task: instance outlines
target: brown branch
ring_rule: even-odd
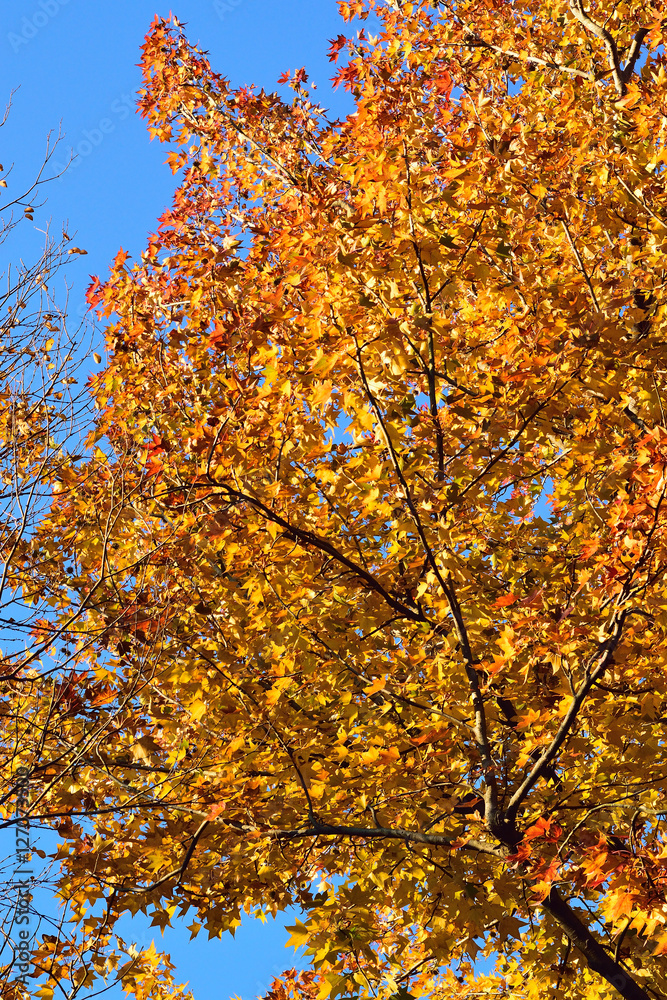
[[[529,64],[533,63],[551,69],[586,79],[591,79],[591,73],[553,61],[544,59],[535,55],[527,53],[520,53],[513,50],[504,49],[485,40],[466,25],[467,29],[470,33],[470,37],[463,43],[458,43],[456,47],[476,47],[488,49],[498,54]]]
[[[643,196],[639,195],[632,191],[619,174],[614,169],[614,174],[617,180],[634,202],[638,204],[657,222],[664,228],[667,228],[667,223],[656,214],[647,204]]]
[[[495,833],[498,826],[498,804],[497,783],[495,777],[495,766],[488,735],[484,702],[479,683],[479,679],[462,612],[451,576],[448,579],[448,587],[445,592],[456,628],[464,659],[466,674],[471,692],[473,709],[475,714],[475,738],[483,769],[486,786],[484,797],[486,826]]]
[[[614,961],[618,962],[620,958],[622,945],[628,930],[632,922],[633,917],[631,915],[627,917],[626,923],[617,940],[614,952]]]
[[[559,974],[555,989],[557,991],[559,990],[562,979],[567,969],[567,964],[571,949],[572,943],[569,937],[567,937],[567,941],[564,953],[559,964],[559,968],[558,970]]]
[[[297,189],[301,194],[305,193],[294,174],[272,154],[243,129],[228,112],[223,111],[210,96],[198,91],[202,103],[207,100],[208,106],[208,114],[218,114],[226,123],[242,140],[250,145],[270,162],[279,176],[291,186]],[[183,104],[178,107],[178,112],[190,126],[195,134],[200,134],[204,132],[203,126],[206,120],[199,120],[196,115]]]
[[[368,587],[382,597],[384,601],[402,617],[418,622],[428,622],[424,615],[412,609],[392,596],[372,574],[339,551],[333,544],[310,530],[295,525],[257,499],[227,484],[212,480],[216,487],[222,490],[236,503],[240,502],[249,504],[269,521],[283,528],[286,533],[304,546],[310,545],[325,553],[352,572],[355,576],[364,581]]]
[[[477,237],[485,219],[487,212],[485,208],[481,217],[474,229],[472,235],[469,240],[462,255],[458,261],[453,273],[447,280],[443,282],[433,295],[431,301],[434,302],[442,292],[453,280],[454,276],[460,269],[465,260]]]
[[[569,904],[565,901],[556,888],[552,887],[550,893],[542,903],[542,907],[559,925],[564,931],[572,945],[584,956],[590,969],[601,976],[627,1000],[649,1000],[648,995],[630,975],[608,953],[592,934]]]
[[[204,820],[199,827],[193,836],[185,855],[179,873],[177,884],[180,884],[189,864],[198,842],[206,829],[210,824],[208,820]]]
[[[439,514],[439,518],[444,518],[449,511],[462,500],[465,495],[486,476],[493,467],[512,450],[514,446],[520,439],[525,429],[558,392],[566,386],[567,382],[545,398],[531,414],[523,420],[519,429],[504,448],[500,450],[496,456],[488,462],[484,469],[462,490],[458,493],[455,499],[449,504],[442,508]],[[466,449],[462,449],[455,457],[457,457]]]
[[[636,63],[640,55],[641,47],[645,37],[649,33],[649,29],[642,27],[637,32],[631,44],[626,65],[622,72],[623,79],[626,84],[634,73]]]
[[[404,140],[403,145],[404,159],[406,171],[408,213],[412,243],[417,262],[425,297],[424,306],[426,314],[429,319],[428,340],[429,361],[427,372],[429,391],[429,409],[436,436],[436,443],[438,467],[437,479],[441,481],[444,476],[444,445],[443,434],[438,415],[436,375],[435,348],[432,323],[432,300],[429,282],[424,265],[420,246],[417,237],[412,208],[411,173],[407,145]]]
[[[570,7],[573,15],[583,26],[597,37],[602,40],[606,48],[609,66],[614,82],[617,93],[622,97],[625,92],[625,86],[622,75],[616,42],[610,32],[603,26],[596,23],[584,10],[583,0],[571,0]]]
[[[377,400],[370,387],[364,370],[360,347],[355,337],[358,368],[365,390],[383,434],[395,472],[401,486],[428,562],[448,603],[463,657],[465,671],[470,688],[475,716],[475,740],[481,760],[487,786],[485,794],[485,812],[488,829],[494,829],[496,825],[497,801],[497,786],[494,774],[494,762],[487,730],[484,703],[479,684],[479,678],[466,627],[451,575],[445,581],[429,543],[416,506],[386,426]]]
[[[400,462],[382,415],[377,399],[371,389],[364,369],[360,346],[355,335],[356,358],[359,371],[366,394],[370,402],[381,430],[397,478],[401,487],[411,515],[424,550],[427,560],[433,571],[443,592],[447,594],[448,588],[436,560],[435,555],[428,540],[410,489],[401,467]]]
[[[425,833],[398,828],[368,827],[342,825],[325,823],[318,821],[307,828],[288,831],[263,831],[267,834],[281,840],[290,839],[299,839],[312,836],[336,836],[359,837],[370,840],[397,840],[410,843],[438,846],[451,847],[456,841],[443,835]],[[484,841],[473,839],[466,842],[460,849],[473,852],[487,854],[502,860],[506,860],[506,852]]]
[[[610,31],[606,27],[595,22],[585,10],[583,4],[583,0],[571,0],[570,8],[574,17],[589,31],[602,41],[606,49],[609,69],[613,79],[616,91],[619,97],[623,97],[627,90],[627,84],[633,74],[643,41],[648,33],[648,29],[642,27],[637,32],[631,45],[626,66],[622,67],[616,42]]]
[[[453,725],[462,728],[470,735],[474,734],[474,730],[471,724],[464,719],[460,719],[432,705],[425,704],[396,692],[388,683],[373,696],[399,703],[429,714],[436,714]],[[317,633],[300,623],[302,629],[312,636],[314,640],[326,649],[330,656],[336,659],[362,684],[369,686],[373,683],[372,679],[367,677],[359,670],[354,667],[336,650],[332,647]]]
[[[572,702],[555,736],[512,797],[505,814],[507,821],[512,825],[516,818],[518,810],[530,791],[554,761],[560,749],[571,730],[578,716],[579,711],[588,694],[595,683],[606,671],[610,664],[621,637],[624,624],[629,612],[625,609],[616,614],[611,632],[600,646],[597,655],[597,664],[592,670],[587,668],[586,677],[573,697]]]
[[[567,237],[570,246],[575,256],[581,272],[586,282],[591,298],[596,310],[600,312],[600,307],[582,258],[571,235],[567,221],[563,218],[561,223]]]

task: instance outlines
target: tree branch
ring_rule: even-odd
[[[544,59],[530,53],[522,53],[500,47],[486,41],[468,27],[471,36],[463,43],[458,43],[463,47],[476,47],[488,49],[496,53],[527,64],[533,63],[554,70],[567,73],[571,75],[586,79],[591,79],[591,74],[587,71],[567,66],[561,63]]]
[[[371,827],[351,826],[325,823],[317,821],[308,827],[296,830],[287,830],[265,831],[267,835],[283,840],[291,840],[314,836],[338,836],[359,837],[370,840],[398,840],[403,842],[436,846],[451,847],[456,841],[443,835],[425,833],[398,828]],[[472,839],[458,849],[479,853],[487,854],[502,860],[506,860],[506,851],[484,841]]]
[[[644,39],[649,32],[649,29],[642,27],[637,32],[632,42],[628,55],[628,59],[625,67],[622,72],[623,80],[626,84],[634,73],[635,66],[640,54],[642,44]]]
[[[257,499],[227,484],[211,479],[214,485],[225,492],[235,502],[241,502],[249,504],[269,521],[281,527],[290,535],[304,546],[311,545],[330,556],[367,584],[368,588],[379,594],[388,605],[403,617],[416,622],[428,622],[425,616],[409,607],[388,593],[382,585],[372,574],[339,551],[333,544],[310,530],[295,525]]]
[[[512,797],[505,814],[507,820],[510,824],[514,823],[519,808],[530,791],[554,761],[561,747],[576,721],[580,708],[597,679],[603,675],[612,661],[615,650],[620,640],[628,611],[624,609],[616,615],[612,631],[601,645],[597,657],[597,665],[591,670],[586,670],[586,678],[579,687],[565,716],[554,738]]]
[[[565,901],[556,888],[552,887],[550,892],[542,904],[543,909],[557,922],[564,931],[572,945],[584,956],[590,969],[601,976],[627,1000],[649,1000],[649,996],[627,972],[608,953],[593,936],[570,905]]]
[[[487,731],[484,703],[479,684],[479,679],[461,608],[457,598],[451,575],[445,580],[429,543],[416,506],[386,426],[377,400],[370,387],[364,370],[360,347],[355,337],[358,368],[365,390],[383,434],[395,472],[403,491],[428,562],[447,601],[461,649],[466,674],[470,688],[475,716],[475,741],[481,760],[487,785],[485,795],[485,814],[489,829],[494,829],[496,823],[497,801],[497,786],[494,774],[494,762]]]
[[[571,0],[570,8],[574,17],[588,30],[602,41],[607,52],[608,63],[617,94],[622,98],[627,90],[627,84],[633,73],[640,53],[642,43],[649,31],[645,28],[640,28],[637,32],[631,46],[625,68],[622,68],[617,45],[611,33],[608,29],[594,21],[586,12],[583,5],[583,0]]]
[[[204,820],[194,834],[186,851],[180,870],[177,884],[181,883],[190,861],[192,857],[198,842],[208,826],[210,825],[208,820]]]
[[[561,222],[570,246],[575,256],[581,272],[585,280],[594,306],[596,311],[600,312],[600,307],[582,258],[571,235],[566,219],[564,217]]]

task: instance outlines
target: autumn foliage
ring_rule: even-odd
[[[86,457],[61,472],[24,577],[53,606],[51,655],[65,663],[57,679],[21,688],[23,737],[4,769],[30,768],[33,815],[59,826],[60,894],[88,951],[64,936],[38,944],[34,960],[47,978],[89,983],[114,973],[120,947],[112,936],[119,914],[143,910],[159,928],[188,913],[192,931],[217,935],[238,925],[242,916],[299,907],[290,942],[305,947],[314,972],[277,981],[268,997],[614,997],[661,997],[667,989],[667,739],[667,319],[665,315],[667,104],[663,3],[467,0],[455,3],[340,3],[346,21],[329,52],[355,110],[336,123],[314,102],[304,70],[288,75],[293,97],[230,87],[174,20],[155,20],[144,46],[141,109],[153,137],[164,143],[178,184],[174,200],[138,263],[119,252],[107,280],[93,282],[88,300],[105,320],[109,363],[90,383],[98,414]],[[170,970],[148,954],[127,952],[119,977],[138,997],[174,996]]]

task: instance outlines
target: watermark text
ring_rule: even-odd
[[[57,16],[63,6],[67,5],[71,0],[38,0],[36,7],[31,15],[22,17],[20,31],[13,31],[8,33],[7,40],[15,53],[30,42],[33,38]]]

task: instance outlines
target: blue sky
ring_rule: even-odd
[[[333,92],[328,84],[333,69],[326,56],[327,40],[345,29],[334,0],[165,0],[112,0],[5,0],[0,38],[0,107],[17,87],[9,120],[0,132],[1,163],[15,165],[7,193],[17,192],[20,180],[32,179],[42,159],[47,134],[61,129],[65,137],[54,160],[65,166],[71,147],[79,155],[62,179],[48,186],[46,206],[36,212],[33,225],[22,228],[17,246],[27,255],[48,218],[56,231],[64,220],[88,255],[72,262],[68,278],[73,287],[70,311],[75,315],[84,305],[83,296],[89,272],[103,276],[120,246],[137,256],[162,210],[170,203],[175,181],[165,163],[165,147],[149,141],[143,121],[132,110],[140,80],[140,46],[155,14],[168,15],[171,9],[187,26],[188,36],[210,52],[212,65],[237,85],[254,83],[274,91],[279,74],[304,65],[318,87],[318,98],[338,116],[351,106],[343,91]]]
[[[10,261],[33,259],[43,239],[41,231],[50,222],[56,236],[63,224],[88,255],[73,259],[65,277],[69,290],[70,316],[83,315],[89,274],[104,275],[120,246],[138,257],[162,210],[170,203],[175,181],[164,162],[166,150],[148,139],[143,121],[134,113],[135,92],[140,84],[139,60],[141,43],[155,14],[168,15],[171,9],[187,26],[188,36],[210,52],[213,67],[237,85],[253,83],[273,91],[280,73],[303,66],[318,86],[318,99],[338,117],[350,109],[348,97],[327,85],[333,69],[326,57],[327,41],[345,29],[334,0],[165,0],[52,0],[5,0],[0,38],[0,107],[16,88],[8,121],[0,131],[0,161],[5,169],[14,164],[6,194],[13,195],[33,179],[42,160],[48,133],[64,135],[54,161],[65,166],[71,147],[79,156],[61,179],[42,188],[45,205],[35,211],[34,222],[23,221],[3,249],[2,273]],[[235,936],[208,943],[204,935],[190,944],[187,929],[168,931],[164,942],[198,999],[237,995],[249,1000],[266,990],[272,976],[293,963],[293,952],[284,950],[285,932],[274,923],[249,922]],[[153,932],[139,930],[142,943],[149,942]],[[123,994],[116,989],[104,995],[115,1000]]]

